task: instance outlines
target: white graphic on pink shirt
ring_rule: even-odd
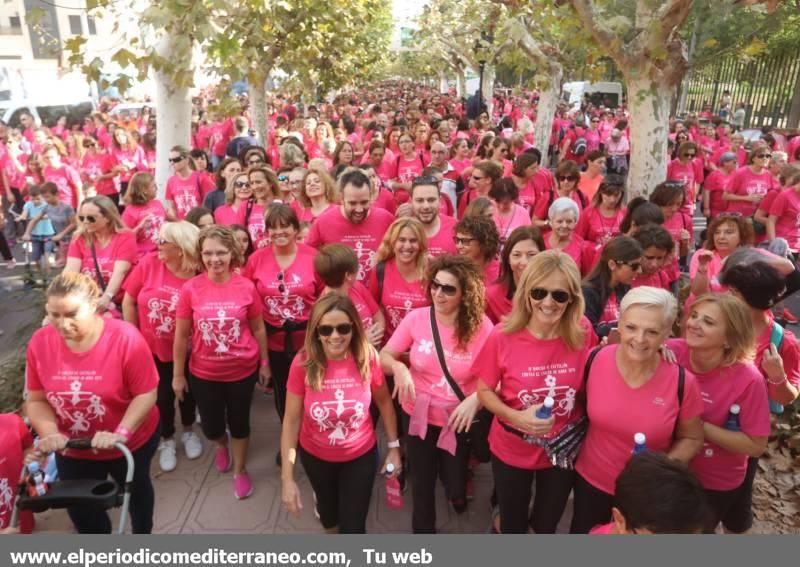
[[[171,335],[175,328],[175,319],[174,315],[179,297],[177,293],[171,295],[169,300],[160,299],[155,297],[150,299],[147,304],[149,311],[148,318],[152,326],[155,327],[155,335],[159,337]]]
[[[545,383],[546,387],[542,388],[520,390],[517,395],[524,409],[543,403],[546,397],[550,397],[554,399],[555,403],[553,410],[553,414],[557,416],[569,416],[575,406],[575,401],[576,391],[573,387],[565,385],[559,387],[556,377],[548,374],[545,378]]]
[[[6,527],[3,523],[2,518],[12,510],[14,495],[13,491],[7,478],[0,478],[0,528]]]
[[[428,340],[422,339],[418,348],[418,351],[428,355],[432,354],[433,342]]]
[[[107,411],[99,396],[91,392],[82,391],[82,384],[81,380],[75,380],[69,385],[70,391],[54,392],[48,392],[47,399],[59,417],[65,424],[69,424],[69,431],[74,436],[80,436],[90,430],[91,422],[101,420]]]
[[[354,431],[358,431],[366,417],[365,407],[362,402],[354,400],[346,400],[344,390],[337,388],[334,393],[335,400],[322,402],[314,402],[309,410],[311,417],[318,426],[320,432],[328,432],[329,445],[335,446],[339,443],[346,440],[349,434]]]
[[[230,350],[230,346],[238,341],[241,335],[240,321],[234,317],[228,317],[225,309],[220,308],[217,312],[217,317],[199,319],[198,326],[201,332],[203,342],[207,345],[216,345],[214,352],[220,356],[226,353]]]
[[[164,219],[157,215],[152,214],[147,216],[147,221],[143,227],[144,239],[151,241],[155,244],[158,244],[160,232]]]
[[[413,308],[413,302],[409,299],[404,301],[404,306],[400,308],[392,306],[384,306],[389,316],[393,328],[397,328],[403,320]]]
[[[269,314],[281,320],[281,325],[288,320],[293,321],[301,318],[306,310],[306,305],[304,300],[301,296],[292,294],[290,288],[301,284],[302,280],[298,274],[291,274],[292,282],[286,282],[283,286],[283,294],[277,297],[273,296],[265,296],[265,303]]]
[[[177,209],[180,213],[184,215],[192,209],[198,206],[197,198],[193,193],[189,192],[183,192],[185,193],[175,194],[175,204]]]
[[[366,281],[369,273],[374,262],[376,251],[365,248],[361,241],[356,241],[353,248],[358,258],[359,264],[359,270],[357,278],[360,281]]]

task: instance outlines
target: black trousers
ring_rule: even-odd
[[[412,521],[412,533],[435,533],[436,518],[435,505],[435,491],[437,479],[441,478],[444,484],[446,497],[450,500],[466,499],[467,467],[470,451],[468,439],[464,434],[457,434],[457,446],[455,455],[437,447],[438,438],[442,428],[429,424],[425,439],[407,434],[410,418],[405,412],[401,412],[406,436],[406,456],[412,469],[411,480],[413,502]]]
[[[275,407],[282,424],[284,416],[287,392],[287,384],[289,371],[293,358],[288,356],[282,351],[269,350],[269,362]]]
[[[605,492],[597,488],[584,479],[581,475],[576,473],[573,515],[570,532],[574,534],[588,534],[590,530],[596,526],[609,523],[612,517],[613,495]]]
[[[159,375],[159,381],[157,393],[157,406],[160,412],[161,426],[161,436],[167,440],[175,435],[175,395],[172,387],[173,361],[164,362],[154,357],[155,364]],[[178,403],[182,425],[189,426],[195,422],[196,416],[196,404],[191,391],[184,393],[183,401]]]
[[[366,523],[377,466],[377,446],[373,447],[363,455],[353,460],[345,462],[331,462],[320,459],[300,447],[300,459],[317,499],[317,509],[322,524],[326,529],[337,528],[340,534],[366,534]]]
[[[530,526],[536,534],[554,534],[565,509],[570,493],[573,488],[575,476],[574,471],[554,467],[535,470],[523,469],[508,464],[492,454],[492,466],[500,513],[500,529],[503,534],[526,534]],[[535,480],[536,488],[532,512],[529,512],[532,486]]]
[[[10,249],[4,233],[0,231],[0,255],[2,255],[4,260],[7,261],[14,259],[13,255]]]
[[[189,386],[194,395],[201,417],[203,434],[210,440],[214,441],[224,437],[227,427],[232,438],[239,439],[249,438],[250,432],[250,410],[255,384],[257,380],[258,371],[241,380],[230,382],[221,382],[209,380],[189,375]]]
[[[160,441],[160,433],[158,427],[148,441],[132,453],[135,467],[130,502],[130,517],[133,534],[148,534],[152,533],[155,498],[154,491],[150,476],[150,465]],[[127,464],[124,458],[101,461],[72,458],[56,453],[56,463],[60,479],[65,480],[91,479],[104,480],[111,476],[120,487],[124,486]],[[68,508],[68,513],[79,534],[110,534],[112,530],[111,520],[105,510],[82,506]]]

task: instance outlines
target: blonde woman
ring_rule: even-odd
[[[215,220],[217,224],[229,226],[235,224],[240,224],[245,226],[249,223],[249,219],[252,215],[255,204],[252,187],[246,172],[240,172],[233,175],[228,178],[225,192],[225,205],[221,206],[214,211]]]
[[[322,296],[312,310],[304,347],[292,363],[287,387],[288,393],[281,437],[282,469],[282,502],[291,513],[298,514],[302,507],[300,491],[295,479],[294,469],[299,456],[316,498],[316,509],[323,527],[330,533],[364,533],[378,460],[377,438],[369,410],[373,399],[380,412],[388,440],[383,472],[390,463],[394,468],[392,477],[400,473],[401,463],[395,411],[376,352],[367,339],[359,316],[350,298],[336,294]]]
[[[310,168],[307,173],[303,182],[303,187],[298,196],[298,200],[302,206],[300,210],[299,218],[300,222],[307,222],[312,223],[322,214],[329,209],[335,207],[338,197],[336,183],[325,170],[317,168]]]
[[[138,254],[140,258],[148,253],[156,251],[160,228],[166,219],[166,211],[160,200],[156,198],[157,191],[154,178],[151,174],[144,172],[137,172],[131,179],[124,197],[125,208],[121,218],[124,224],[133,231],[136,236]]]

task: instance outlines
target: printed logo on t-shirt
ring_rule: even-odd
[[[413,303],[411,299],[405,299],[403,307],[385,306],[386,312],[389,317],[392,328],[397,328],[403,320],[413,308]]]
[[[168,300],[154,297],[148,301],[147,306],[149,310],[148,319],[150,323],[154,328],[154,332],[156,337],[170,336],[174,332],[175,326],[175,315],[176,308],[179,298],[179,294],[173,290]]]
[[[189,212],[193,208],[198,206],[196,195],[192,192],[187,191],[175,195],[175,203],[177,210],[183,214]]]
[[[281,325],[287,321],[291,321],[302,319],[304,314],[307,310],[307,306],[303,298],[299,295],[291,293],[293,287],[298,287],[302,285],[302,278],[297,274],[291,274],[283,285],[284,292],[279,296],[265,296],[264,302],[269,314],[274,317],[280,319]]]
[[[14,498],[14,493],[8,478],[0,478],[0,528],[4,528],[7,527],[4,522],[4,517],[9,516],[12,510]]]
[[[101,376],[94,375],[94,371],[81,371],[76,373],[75,379],[69,384],[69,391],[49,392],[46,397],[60,419],[67,427],[72,436],[79,437],[89,431],[93,421],[102,421],[106,412],[106,407],[100,396],[90,391],[83,391],[83,382],[88,380],[95,381],[102,380]],[[68,375],[57,376],[56,379],[69,379]]]
[[[310,406],[309,411],[311,417],[317,425],[321,433],[328,432],[328,438],[330,446],[335,446],[345,441],[351,433],[358,430],[364,422],[366,415],[364,404],[359,401],[346,399],[344,389],[336,388],[334,394],[334,400],[321,402],[317,401]]]
[[[753,180],[747,187],[746,191],[748,195],[759,194],[766,194],[768,189],[767,184],[760,180]]]
[[[362,241],[359,240],[354,243],[353,248],[358,258],[359,264],[359,270],[357,279],[360,281],[366,281],[374,263],[374,260],[376,252],[365,247]]]
[[[550,372],[544,378],[545,388],[523,389],[518,392],[517,397],[521,403],[523,410],[535,405],[544,403],[546,397],[554,398],[553,414],[557,416],[569,416],[575,407],[576,390],[570,385],[558,385],[558,379],[551,373],[555,370],[562,369],[566,371],[570,366],[566,363],[558,363],[547,366],[546,371]],[[523,377],[540,375],[541,368],[530,369],[522,373]]]
[[[216,317],[202,318],[198,319],[198,327],[201,333],[202,341],[208,346],[215,346],[214,351],[219,357],[229,352],[231,346],[237,342],[241,336],[241,321],[235,317],[227,316],[226,308],[221,308],[216,312]]]

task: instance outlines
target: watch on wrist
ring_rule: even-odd
[[[400,442],[399,440],[395,440],[393,441],[389,441],[386,446],[390,449],[396,449],[400,448]]]

